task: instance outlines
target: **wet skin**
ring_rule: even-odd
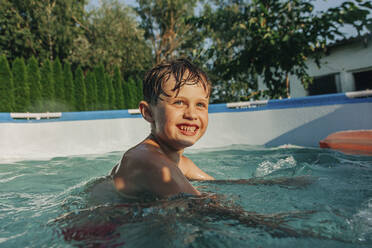
[[[208,125],[208,104],[209,98],[207,92],[200,83],[195,84],[191,82],[184,85],[178,91],[174,91],[175,80],[171,77],[163,86],[164,92],[169,96],[161,95],[156,104],[150,104],[144,101],[140,102],[140,111],[145,120],[151,124],[151,134],[142,142],[126,152],[118,165],[114,167],[111,173],[116,187],[119,191],[129,196],[139,196],[149,193],[161,197],[165,197],[181,193],[200,195],[200,192],[193,187],[188,180],[213,180],[214,178],[204,172],[199,168],[189,159],[183,155],[184,149],[196,143],[204,134]]]

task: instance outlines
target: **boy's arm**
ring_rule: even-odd
[[[184,156],[182,156],[182,160],[180,164],[181,165],[180,168],[184,175],[190,180],[198,180],[202,181],[209,180],[215,180],[214,178],[203,171],[192,162],[193,161]]]
[[[196,195],[200,195],[200,192],[193,187],[187,179],[177,167],[172,164],[165,164],[160,162],[162,161],[157,161],[157,163],[152,165],[148,164],[151,168],[146,171],[143,178],[144,180],[142,185],[148,190],[161,197],[164,197],[174,195],[181,193],[186,193]]]
[[[135,195],[144,192],[150,192],[160,197],[165,197],[181,193],[185,193],[197,195],[200,195],[200,192],[194,188],[178,168],[168,159],[163,156],[161,156],[157,153],[150,152],[145,154],[137,154],[133,156],[128,156],[125,160],[125,166],[120,166],[113,177],[116,188],[124,193],[131,195]]]

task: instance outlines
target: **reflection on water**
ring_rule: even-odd
[[[204,170],[219,180],[207,182],[193,182],[194,186],[206,193],[201,197],[181,195],[164,200],[135,201],[124,197],[115,191],[112,183],[106,176],[114,164],[120,159],[122,152],[93,156],[57,158],[47,161],[22,161],[11,164],[0,164],[0,180],[2,184],[0,191],[0,247],[51,247],[200,247],[342,247],[372,247],[372,157],[347,155],[337,152],[311,148],[291,147],[267,148],[236,145],[224,148],[188,152],[189,157]]]
[[[210,226],[222,233],[228,230],[224,226],[240,226],[252,229],[255,233],[261,232],[274,238],[309,238],[337,240],[343,242],[349,242],[341,236],[337,237],[331,234],[326,234],[308,229],[299,229],[290,225],[293,221],[310,218],[308,217],[316,211],[299,211],[271,214],[262,214],[246,211],[241,207],[233,202],[222,199],[215,195],[206,194],[200,197],[182,195],[174,196],[169,199],[152,202],[134,202],[111,205],[102,205],[68,213],[54,220],[59,226],[66,241],[73,242],[80,242],[79,245],[88,246],[95,246],[99,244],[113,246],[126,244],[134,247],[138,245],[137,240],[142,237],[150,245],[154,241],[150,237],[164,236],[165,240],[160,241],[159,245],[170,242],[176,245],[194,243],[199,236],[203,234],[204,228]],[[189,226],[193,231],[186,236],[182,234],[178,236],[171,233],[183,226]],[[134,235],[134,237],[130,237],[121,230],[129,228],[133,225],[136,227],[141,226]],[[151,226],[151,232],[149,232],[148,226]],[[135,242],[130,242],[134,238]]]

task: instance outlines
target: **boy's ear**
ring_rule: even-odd
[[[144,119],[149,122],[152,123],[154,122],[152,115],[151,108],[149,103],[145,101],[141,101],[139,104],[139,109]]]

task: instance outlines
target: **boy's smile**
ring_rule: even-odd
[[[179,59],[172,61],[165,61],[157,65],[146,74],[143,83],[143,92],[144,100],[139,103],[139,109],[144,119],[151,124],[151,134],[144,140],[137,145],[126,151],[119,163],[113,169],[110,174],[117,189],[126,195],[142,198],[146,196],[166,197],[183,193],[195,195],[202,195],[199,191],[193,187],[187,179],[196,180],[214,180],[214,178],[201,170],[190,159],[183,155],[184,149],[192,145],[204,135],[208,124],[208,107],[211,84],[206,74],[186,59]]]
[[[208,105],[209,97],[207,91],[200,83],[194,84],[192,82],[184,84],[179,90],[177,95],[177,90],[173,91],[175,83],[174,79],[172,76],[163,86],[164,92],[170,96],[161,95],[156,105],[150,105],[153,120],[152,125],[152,133],[158,140],[160,142],[173,150],[181,150],[192,145],[198,140],[200,139],[205,132],[208,124]]]
[[[180,130],[182,134],[189,136],[191,136],[195,135],[197,131],[200,128],[196,125],[190,125],[186,123],[184,124],[180,124],[176,126],[180,129]]]

